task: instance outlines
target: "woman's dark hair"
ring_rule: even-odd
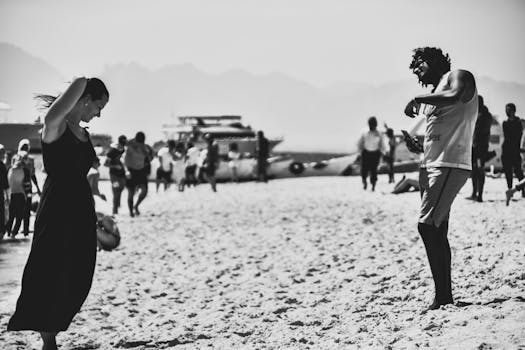
[[[86,84],[84,91],[80,97],[81,99],[89,94],[93,101],[100,100],[103,96],[107,96],[109,99],[109,93],[104,83],[100,79],[96,78],[88,78]],[[37,94],[34,98],[42,103],[43,108],[49,108],[58,97],[59,95],[56,96],[44,94]]]
[[[421,60],[428,63],[432,74],[442,74],[449,71],[451,66],[449,54],[444,54],[440,48],[432,47],[421,47],[413,50],[412,60],[409,67],[412,70],[417,67],[417,66]]]

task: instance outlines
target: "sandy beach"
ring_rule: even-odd
[[[369,348],[516,349],[525,347],[525,199],[516,197],[509,207],[504,206],[504,179],[487,179],[484,204],[464,199],[471,193],[470,180],[462,190],[453,207],[449,237],[452,249],[453,296],[463,305],[450,305],[433,312],[421,313],[433,298],[433,284],[424,249],[416,228],[420,194],[413,192],[394,196],[382,175],[376,192],[362,191],[359,177],[324,177],[278,180],[267,183],[219,184],[216,194],[206,184],[179,194],[175,188],[156,194],[152,183],[140,217],[130,218],[123,207],[117,221],[123,238],[120,247],[111,252],[99,251],[94,281],[89,297],[67,332],[58,335],[60,349],[340,349]],[[5,332],[7,322],[14,308],[20,282],[0,294],[0,342],[2,349],[39,349],[39,337],[33,332]],[[100,187],[110,198],[111,194],[107,181]],[[23,266],[15,267],[21,277]]]

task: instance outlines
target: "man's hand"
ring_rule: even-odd
[[[418,154],[423,153],[423,147],[418,141],[415,137],[409,136],[405,136],[405,142],[407,147],[410,152]]]
[[[411,99],[407,104],[404,112],[408,117],[412,118],[416,117],[419,113],[419,110],[421,105],[414,100],[416,99]]]

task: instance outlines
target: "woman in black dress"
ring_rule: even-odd
[[[18,299],[15,313],[9,321],[8,330],[32,330],[40,332],[43,340],[43,350],[56,349],[56,334],[67,329],[75,315],[80,309],[90,290],[95,266],[96,254],[96,218],[92,195],[86,176],[96,156],[87,131],[79,125],[80,121],[88,123],[93,117],[98,117],[108,100],[109,94],[103,82],[98,79],[77,78],[58,98],[45,95],[37,96],[49,106],[45,119],[42,134],[42,148],[44,165],[47,176],[36,217],[34,234],[31,250],[24,270],[21,293]]]

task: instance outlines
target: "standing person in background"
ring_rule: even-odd
[[[207,144],[206,153],[202,167],[203,171],[203,176],[205,180],[211,184],[211,187],[214,192],[217,192],[216,188],[216,184],[215,173],[217,168],[219,164],[219,152],[218,145],[215,141],[212,135],[208,133],[203,136]]]
[[[38,195],[41,196],[41,193],[36,176],[35,168],[34,163],[34,159],[29,156],[30,147],[30,143],[28,139],[23,139],[19,141],[18,150],[18,154],[22,154],[25,159],[24,164],[29,173],[29,181],[26,181],[26,202],[24,218],[23,223],[23,231],[25,236],[27,236],[29,232],[29,226],[31,213],[32,197],[32,184],[33,182],[37,190]]]
[[[263,131],[257,131],[257,143],[256,147],[257,163],[257,181],[268,182],[267,169],[268,165],[269,149],[269,142],[267,138],[265,138]]]
[[[384,158],[388,168],[389,182],[389,183],[393,183],[395,182],[394,177],[394,164],[395,158],[396,142],[393,129],[391,128],[386,127],[386,135],[388,139],[388,151],[385,155]]]
[[[21,291],[14,314],[9,321],[7,329],[11,331],[30,330],[39,331],[43,341],[43,350],[57,350],[56,337],[58,332],[67,330],[74,317],[79,311],[90,290],[95,269],[97,244],[96,227],[97,220],[92,196],[86,176],[96,155],[87,130],[79,125],[80,122],[88,123],[95,117],[99,117],[109,98],[108,90],[102,81],[96,78],[76,78],[63,93],[58,96],[40,95],[36,97],[46,103],[47,110],[41,135],[43,164],[47,175],[36,217],[32,245],[22,278]]]
[[[110,182],[111,182],[113,197],[113,209],[112,211],[113,215],[117,214],[121,203],[121,196],[126,184],[126,171],[123,163],[122,162],[122,156],[125,151],[125,147],[127,143],[127,139],[125,135],[121,135],[118,139],[118,142],[111,145],[106,155],[105,166],[109,167]]]
[[[231,180],[234,182],[238,182],[239,178],[238,177],[238,173],[237,173],[241,156],[238,150],[238,144],[234,142],[229,145],[228,160],[229,160],[228,165],[231,171]]]
[[[187,150],[185,156],[185,183],[189,186],[196,186],[198,182],[196,176],[197,164],[199,160],[200,150],[191,142],[187,142]]]
[[[164,192],[169,187],[172,181],[173,165],[173,157],[175,152],[176,142],[173,140],[168,140],[167,146],[161,148],[157,153],[159,160],[159,166],[156,172],[156,191],[158,194],[159,187],[162,182],[164,186]]]
[[[368,119],[369,130],[362,133],[357,144],[358,151],[361,155],[361,174],[363,187],[366,191],[367,187],[367,181],[368,173],[370,173],[370,182],[372,187],[372,191],[375,191],[375,187],[377,182],[377,170],[381,156],[381,155],[385,150],[384,140],[382,135],[377,129],[377,119],[373,116]]]
[[[8,179],[10,191],[9,219],[7,225],[7,233],[13,238],[18,234],[21,224],[25,217],[26,201],[26,190],[24,184],[25,180],[29,177],[29,172],[25,166],[24,161],[24,156],[23,152],[20,152],[14,156],[12,160],[12,166],[8,172]],[[24,236],[28,236],[28,233],[24,232]]]
[[[482,202],[485,179],[485,165],[488,155],[490,136],[490,130],[493,118],[487,107],[484,104],[483,96],[478,95],[478,113],[473,137],[472,152],[472,168],[471,177],[473,189],[471,196],[466,199],[476,200],[474,201]]]
[[[100,166],[100,160],[97,156],[93,161],[93,162],[92,166],[87,175],[88,182],[90,186],[92,193],[93,196],[97,196],[103,200],[106,201],[106,196],[100,192],[99,187],[100,174],[98,170]]]
[[[514,103],[508,103],[506,106],[506,111],[507,119],[503,123],[503,127],[504,139],[502,147],[502,155],[501,159],[507,183],[507,188],[511,190],[513,181],[514,173],[520,182],[524,177],[522,169],[522,161],[520,151],[522,135],[523,135],[523,128],[521,119],[515,115],[516,111],[516,107]],[[522,196],[525,197],[525,190],[522,190]]]
[[[4,146],[0,143],[0,240],[2,239],[6,231],[6,203],[8,200],[8,194],[9,184],[7,174],[7,170],[6,166],[4,162],[6,154]]]
[[[435,286],[435,297],[428,310],[438,309],[443,305],[453,303],[451,280],[451,252],[448,238],[449,216],[453,201],[470,176],[472,168],[472,141],[478,110],[478,100],[475,78],[468,70],[450,70],[450,57],[438,48],[430,47],[416,48],[409,67],[424,87],[430,84],[433,88],[431,93],[417,96],[407,103],[404,113],[411,118],[415,118],[424,103],[423,112],[426,116],[426,127],[423,149],[416,139],[409,136],[404,139],[410,151],[424,154],[420,169],[420,181],[421,203],[418,230],[423,240]]]
[[[139,206],[146,197],[148,192],[148,172],[151,168],[148,168],[149,161],[148,159],[150,151],[148,149],[145,143],[145,134],[142,132],[137,132],[135,138],[128,142],[126,152],[125,150],[124,162],[128,172],[126,184],[128,191],[128,207],[130,216],[140,215]],[[138,188],[139,194],[136,202],[134,202],[134,196]]]

